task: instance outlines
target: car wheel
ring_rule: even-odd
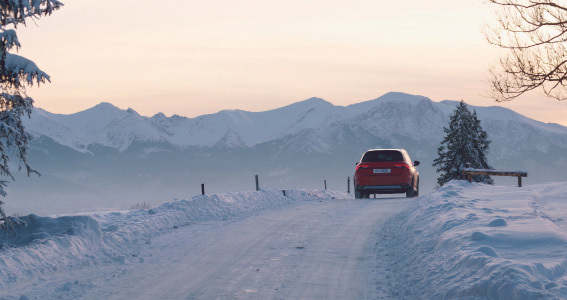
[[[417,186],[415,190],[414,197],[419,197],[419,177],[417,181]]]
[[[355,199],[359,199],[363,198],[364,195],[363,194],[360,190],[356,190],[355,188]]]
[[[410,189],[406,191],[406,197],[408,198],[412,198],[416,196],[416,190],[414,186],[413,185],[413,179],[412,181],[412,185]]]

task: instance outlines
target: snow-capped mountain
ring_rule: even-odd
[[[105,146],[124,151],[135,141],[145,141],[162,142],[166,141],[151,123],[131,109],[125,111],[118,108],[109,103],[101,103],[94,107],[71,115],[53,114],[39,108],[35,108],[31,118],[25,121],[26,128],[36,137],[46,136],[52,139],[58,143],[80,152],[90,152],[86,149],[91,145]]]
[[[453,101],[434,102],[424,96],[416,96],[400,93],[389,93],[379,98],[345,107],[334,105],[320,98],[311,98],[282,108],[261,112],[250,112],[238,110],[226,110],[213,114],[190,118],[175,115],[169,118],[160,112],[152,117],[142,117],[132,109],[122,110],[108,103],[102,103],[92,108],[75,114],[67,115],[52,114],[41,109],[37,109],[30,120],[26,122],[26,126],[35,137],[45,136],[76,151],[88,153],[88,146],[103,146],[113,148],[123,152],[134,142],[151,142],[166,143],[179,147],[224,147],[247,148],[291,135],[302,135],[307,129],[316,131],[319,137],[329,137],[333,134],[329,129],[342,126],[357,127],[376,136],[393,141],[403,137],[418,141],[438,140],[443,134],[442,129],[448,122],[448,118],[457,102]],[[485,127],[494,129],[488,133],[500,140],[507,136],[515,142],[525,142],[526,134],[508,135],[509,131],[528,129],[537,133],[541,140],[535,145],[543,149],[549,148],[549,144],[558,143],[564,148],[566,142],[562,137],[567,134],[567,128],[556,124],[548,124],[536,121],[501,107],[473,107],[477,112]],[[322,138],[317,138],[309,142],[329,143]],[[325,152],[326,146],[316,147]]]
[[[273,110],[258,112],[231,110],[190,118],[175,115],[168,117],[161,113],[149,117],[141,116],[132,109],[122,110],[108,103],[102,103],[90,109],[71,115],[53,114],[37,108],[25,125],[35,138],[30,145],[29,161],[43,176],[39,178],[18,178],[17,182],[10,185],[9,197],[24,199],[32,192],[59,199],[66,198],[70,204],[80,198],[97,203],[95,209],[115,206],[114,195],[122,192],[141,201],[162,202],[200,192],[200,183],[207,183],[209,192],[222,192],[254,189],[252,178],[257,173],[261,178],[261,186],[281,188],[318,188],[326,179],[330,188],[346,190],[346,178],[352,176],[354,164],[368,148],[406,148],[414,160],[420,160],[421,190],[426,193],[434,188],[437,176],[431,165],[444,134],[443,130],[458,101],[434,102],[426,97],[399,93],[389,93],[376,99],[348,106],[336,106],[320,98],[312,98]],[[567,127],[539,122],[501,107],[469,107],[477,111],[481,124],[492,142],[488,158],[491,165],[497,169],[524,170],[530,174],[526,182],[567,181]],[[166,198],[158,200],[151,200],[159,196]]]
[[[61,144],[80,152],[88,152],[88,145],[101,145],[125,151],[133,141],[144,142],[166,142],[179,147],[197,146],[210,147],[219,145],[239,147],[249,147],[307,129],[318,129],[327,127],[332,123],[357,114],[355,110],[345,107],[335,106],[320,98],[313,98],[277,109],[258,113],[237,110],[226,110],[213,114],[205,115],[194,118],[188,118],[175,115],[169,118],[160,112],[151,118],[139,116],[132,108],[124,111],[108,103],[102,103],[90,109],[72,115],[55,115],[38,108],[26,126],[35,136],[46,136]]]

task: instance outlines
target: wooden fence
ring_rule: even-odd
[[[480,169],[467,168],[463,169],[462,173],[467,176],[467,180],[472,183],[472,177],[475,175],[479,175],[500,176],[513,176],[518,178],[518,187],[522,187],[522,177],[527,177],[528,173],[524,171],[504,171],[494,170]]]

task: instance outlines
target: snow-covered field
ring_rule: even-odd
[[[493,186],[469,183],[465,181],[452,181],[434,193],[421,198],[408,210],[389,220],[382,230],[377,255],[387,258],[381,269],[393,272],[393,294],[405,299],[567,299],[567,183],[553,183],[523,187]]]
[[[400,198],[355,200],[343,193],[318,190],[288,190],[286,198],[280,190],[197,196],[189,200],[176,200],[152,209],[53,217],[26,216],[22,218],[28,225],[3,238],[0,253],[0,299],[218,299],[331,298],[384,299],[567,299],[567,183],[555,183],[517,187],[490,186],[453,181],[432,194],[415,199]]]

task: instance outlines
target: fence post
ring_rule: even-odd
[[[201,187],[202,195],[205,195],[205,187],[204,182],[202,185],[201,183]]]
[[[324,189],[327,190],[327,183],[325,179],[324,182]]]
[[[472,178],[473,176],[469,174],[468,175],[467,173],[466,178],[471,184],[472,182]],[[465,167],[466,169],[470,168],[471,165],[468,161],[466,164],[465,162]]]
[[[259,191],[259,180],[258,175],[255,175],[255,181],[256,187],[256,191]]]
[[[286,190],[282,190],[284,198],[286,195]]]
[[[522,181],[521,176],[518,176],[518,187],[522,187]]]
[[[347,177],[347,194],[350,194],[350,177]]]

